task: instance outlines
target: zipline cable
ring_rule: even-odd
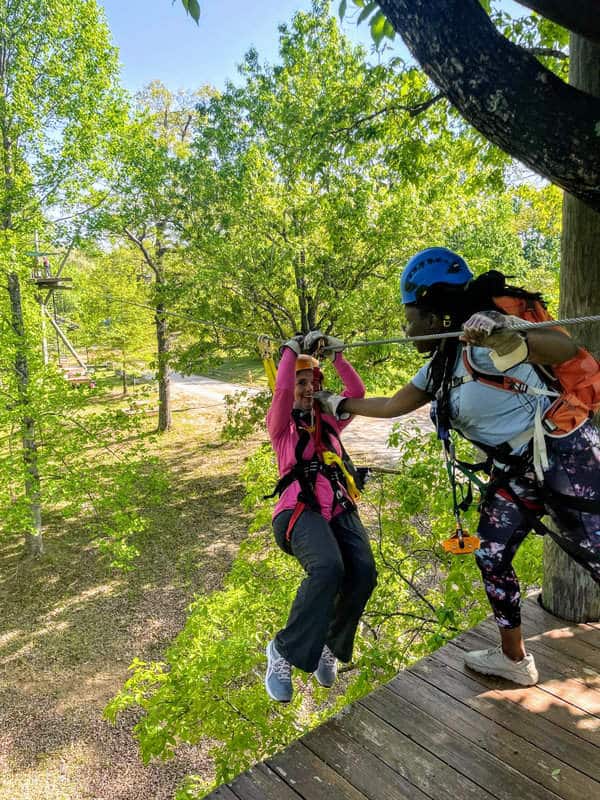
[[[440,340],[461,337],[465,331],[460,330],[441,333],[408,337],[358,341],[344,344],[344,349],[390,344],[410,344],[415,342]],[[570,326],[592,322],[600,322],[600,315],[589,315],[578,317],[538,322],[524,322],[519,325],[511,326],[509,330],[517,332],[538,329]],[[160,314],[183,319],[193,323],[204,325],[226,331],[251,336],[255,338],[259,336],[255,332],[224,325],[217,322],[198,318],[176,312],[163,310]],[[156,313],[156,308],[150,305],[122,299],[105,292],[105,297],[111,301],[147,309]],[[260,337],[281,345],[285,340],[266,335]],[[324,346],[323,350],[332,349]]]
[[[463,330],[434,334],[409,337],[361,341],[349,343],[345,343],[343,349],[388,344],[402,344],[423,341],[438,340],[461,337],[464,333]],[[591,315],[559,320],[549,320],[535,323],[525,322],[519,325],[512,326],[507,330],[514,331],[525,331],[535,329],[575,325],[590,322],[600,322],[600,315]],[[333,348],[324,347],[325,350]]]

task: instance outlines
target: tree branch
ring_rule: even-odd
[[[545,0],[517,0],[518,3],[540,14],[544,17],[594,42],[600,42],[600,9],[596,0]]]
[[[127,227],[124,227],[123,230],[126,235],[141,251],[147,264],[153,271],[156,277],[158,278],[158,271],[150,255],[141,238],[136,237],[133,233],[131,233]]]
[[[424,112],[435,103],[444,97],[444,93],[439,93],[426,100],[414,106],[398,105],[392,105],[386,106],[370,114],[358,118],[348,126],[330,130],[330,134],[346,133],[350,133],[361,125],[374,119],[384,114],[390,113],[407,112],[411,117],[415,117]]]
[[[532,55],[502,36],[497,30],[477,0],[380,0],[380,6],[424,70],[468,122],[490,141],[535,171],[596,210],[600,212],[600,99],[570,86],[545,67]]]

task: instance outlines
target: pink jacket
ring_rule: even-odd
[[[295,450],[299,437],[292,415],[294,400],[296,355],[288,348],[284,348],[277,372],[276,385],[271,405],[267,415],[267,427],[272,445],[277,457],[280,476],[286,475],[295,464]],[[365,393],[365,387],[360,377],[348,361],[339,352],[335,357],[333,364],[345,387],[342,395],[346,397],[361,398]],[[322,475],[318,473],[315,488],[316,496],[321,508],[321,513],[325,519],[330,520],[340,509],[334,508],[334,495],[329,481]],[[275,507],[273,517],[285,510],[295,508],[300,487],[297,480],[285,489]],[[339,434],[353,419],[340,421],[329,415],[323,413],[323,419]],[[309,459],[314,455],[315,450],[312,438],[304,449],[304,458]],[[339,444],[334,438],[332,444],[337,453],[341,455]]]

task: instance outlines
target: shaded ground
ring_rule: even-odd
[[[180,780],[190,772],[207,774],[211,767],[202,748],[181,748],[175,760],[143,767],[130,731],[135,717],[129,715],[115,729],[102,719],[102,708],[125,681],[132,658],[157,659],[184,625],[187,607],[195,593],[218,589],[246,532],[247,521],[240,509],[242,490],[238,477],[240,464],[248,451],[248,444],[216,446],[218,426],[215,410],[201,413],[192,411],[176,415],[176,431],[160,440],[161,454],[172,473],[175,490],[172,506],[162,509],[147,537],[137,571],[124,576],[110,569],[86,537],[85,524],[79,523],[46,532],[47,555],[41,562],[21,561],[21,542],[0,540],[0,783],[0,800],[143,800],[171,798]]]

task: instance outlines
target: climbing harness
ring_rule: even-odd
[[[317,499],[315,489],[318,474],[322,474],[330,483],[336,504],[345,510],[355,510],[369,470],[365,468],[356,468],[333,427],[323,420],[320,407],[316,405],[311,409],[309,422],[298,409],[291,412],[299,435],[295,450],[295,463],[292,469],[279,479],[272,493],[262,499],[268,499],[281,494],[294,482],[298,481],[300,488],[296,504],[286,530],[285,538],[289,543],[292,531],[299,517],[307,507],[319,514],[321,510]],[[303,354],[297,357],[296,370],[312,369],[313,390],[319,391],[323,378],[317,358]],[[275,386],[276,370],[271,351],[260,337],[259,344],[268,379],[272,374],[273,382],[269,379],[269,384],[273,392]],[[304,458],[305,450],[312,439],[314,446],[314,455],[309,459]],[[317,356],[323,350],[324,340],[320,340],[314,351]],[[333,440],[337,441],[341,455],[334,449]]]
[[[294,525],[301,514],[307,507],[316,512],[321,512],[315,489],[318,474],[322,474],[329,482],[333,491],[335,504],[347,511],[355,510],[368,470],[355,468],[334,428],[322,419],[319,406],[314,407],[314,426],[306,427],[300,413],[292,412],[299,435],[295,450],[295,463],[291,470],[280,478],[271,494],[265,495],[263,499],[268,499],[281,494],[296,480],[300,486],[297,503],[288,524],[285,536],[289,542]],[[309,459],[304,458],[304,451],[312,438],[316,453]],[[334,450],[333,439],[337,440],[341,452],[341,456]]]

